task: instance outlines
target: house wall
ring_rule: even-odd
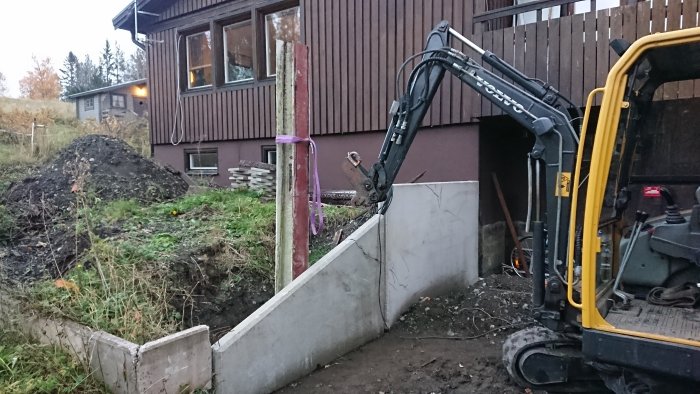
[[[479,132],[477,125],[458,125],[438,128],[427,128],[420,130],[413,143],[414,149],[409,153],[395,182],[408,182],[424,171],[425,175],[420,178],[420,182],[433,182],[463,180],[478,180],[478,167]],[[357,151],[364,160],[366,165],[370,165],[375,161],[384,138],[385,132],[373,132],[351,135],[331,135],[314,137],[319,153],[319,176],[323,190],[349,189],[349,185],[341,170],[341,164],[349,151]],[[262,146],[274,145],[274,139],[257,139],[244,141],[204,142],[198,146],[202,148],[218,147],[219,174],[214,180],[222,185],[229,185],[227,168],[237,167],[240,160],[251,160],[260,161],[262,157]],[[197,144],[184,143],[177,146],[169,145],[155,145],[154,150],[154,158],[163,164],[167,164],[180,171],[185,171],[185,149],[197,149]]]
[[[77,114],[78,119],[80,120],[99,119],[100,110],[99,99],[98,95],[90,97],[84,97],[78,98],[76,102]],[[85,101],[89,98],[93,98],[94,102],[93,109],[91,110],[85,110]]]
[[[446,19],[459,31],[484,48],[490,50],[529,75],[550,83],[581,107],[588,92],[595,87],[603,85],[609,68],[618,58],[607,46],[611,38],[635,39],[654,32],[696,26],[697,6],[693,3],[665,2],[648,2],[579,14],[520,26],[484,31],[484,25],[471,23],[473,16],[486,11],[486,1],[436,0],[431,1],[399,0],[366,0],[342,1],[300,0],[302,16],[302,36],[309,47],[311,76],[311,130],[314,135],[354,133],[385,129],[388,109],[395,96],[395,73],[404,59],[423,49],[426,35],[439,20]],[[182,131],[185,142],[273,138],[275,124],[274,79],[264,79],[246,83],[178,92],[178,53],[184,53],[183,39],[178,50],[178,39],[182,34],[197,28],[220,29],[219,21],[232,17],[251,17],[254,31],[262,32],[262,15],[273,6],[294,5],[295,1],[251,0],[180,0],[164,11],[152,27],[148,37],[158,43],[149,46],[148,61],[151,72],[152,140],[153,144],[167,144],[176,118],[176,111],[183,110]],[[499,115],[500,110],[449,76],[438,91],[423,124],[429,126],[471,123],[481,117]],[[669,99],[695,96],[693,89],[679,89],[677,84],[663,93]],[[256,49],[255,58],[262,59],[261,49]],[[398,86],[405,86],[405,74]]]
[[[101,94],[101,99],[103,111],[107,111],[101,115],[107,115],[119,117],[128,117],[142,115],[148,111],[148,101],[146,98],[134,96],[135,88],[134,86],[127,86],[108,92]],[[112,108],[111,99],[112,94],[119,94],[124,96],[125,100],[125,108]]]
[[[393,0],[330,2],[315,0],[301,0],[302,20],[302,33],[310,49],[312,134],[316,135],[337,134],[386,129],[388,108],[395,95],[394,73],[404,58],[422,49],[425,38],[436,22],[448,15],[458,30],[471,29],[471,7],[466,7],[462,1],[438,0],[431,2],[406,2]],[[243,84],[217,86],[178,93],[178,53],[185,50],[184,39],[177,45],[180,32],[203,27],[218,30],[217,22],[225,18],[242,15],[252,15],[253,26],[263,31],[257,17],[280,1],[244,1],[202,2],[181,0],[164,12],[148,38],[163,43],[149,46],[148,60],[150,73],[153,144],[167,144],[175,121],[175,113],[180,107],[183,111],[183,132],[185,142],[272,138],[275,124],[274,79],[265,79]],[[438,94],[423,124],[433,126],[472,122],[471,106],[463,104],[472,96],[455,80],[444,84]],[[203,9],[194,11],[199,4]]]

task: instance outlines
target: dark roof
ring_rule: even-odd
[[[75,99],[87,96],[91,96],[100,93],[107,92],[130,86],[144,84],[147,82],[147,79],[141,79],[137,80],[131,81],[117,84],[87,91],[77,93],[67,96],[68,99]]]
[[[114,27],[118,29],[133,31],[134,27],[134,1],[135,1],[138,10],[150,13],[159,13],[163,11],[178,0],[134,0],[129,2],[129,4],[113,18],[112,22]],[[149,14],[139,14],[139,30],[144,27],[155,21],[157,17]]]

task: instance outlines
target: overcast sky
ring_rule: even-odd
[[[10,96],[18,96],[19,92],[18,82],[32,66],[32,55],[42,58],[50,57],[56,71],[60,68],[69,51],[73,51],[81,60],[87,53],[96,61],[106,39],[117,42],[128,57],[137,47],[132,43],[128,32],[114,29],[111,20],[125,7],[130,4],[131,0],[2,0],[2,9],[0,13],[0,70],[7,78],[8,92]]]

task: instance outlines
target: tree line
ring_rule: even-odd
[[[94,61],[88,54],[81,59],[73,51],[69,51],[58,72],[52,66],[50,57],[41,59],[33,56],[33,66],[19,82],[20,92],[21,97],[36,99],[65,99],[71,95],[120,83],[145,78],[147,69],[145,51],[139,49],[128,57],[116,43],[112,44],[107,39],[98,60]],[[7,85],[5,76],[0,71],[0,96],[7,94]]]

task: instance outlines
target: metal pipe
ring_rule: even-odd
[[[146,48],[144,44],[138,40],[138,13],[137,2],[138,1],[134,0],[134,28],[132,32],[131,30],[131,39],[133,43],[143,50],[147,49]]]
[[[527,162],[528,184],[528,198],[527,213],[525,227],[525,232],[528,233],[530,232],[530,224],[532,217],[533,198],[532,177],[532,161],[528,153]]]
[[[634,296],[619,289],[620,282],[624,271],[632,251],[635,242],[638,236],[641,226],[636,221],[633,227],[632,232],[628,246],[623,256],[617,276],[614,283],[613,289],[613,293],[622,299],[623,303],[627,304]]]
[[[481,55],[485,54],[485,50],[484,50],[474,43],[462,35],[457,31],[450,27],[449,29],[449,33],[457,39]]]
[[[645,212],[637,211],[628,246],[626,249],[621,261],[619,270],[613,286],[613,293],[622,299],[623,303],[627,304],[634,296],[618,289],[626,266],[631,256],[634,247],[638,239],[642,229],[649,215]]]
[[[542,221],[533,221],[533,253],[531,263],[533,271],[533,306],[536,307],[544,305],[545,293],[545,264],[544,260],[545,256],[544,249],[544,226]]]
[[[536,189],[535,196],[535,220],[540,222],[541,218],[541,212],[540,201],[541,203],[540,188],[541,183],[540,176],[540,163],[539,159],[535,159],[535,191]]]

